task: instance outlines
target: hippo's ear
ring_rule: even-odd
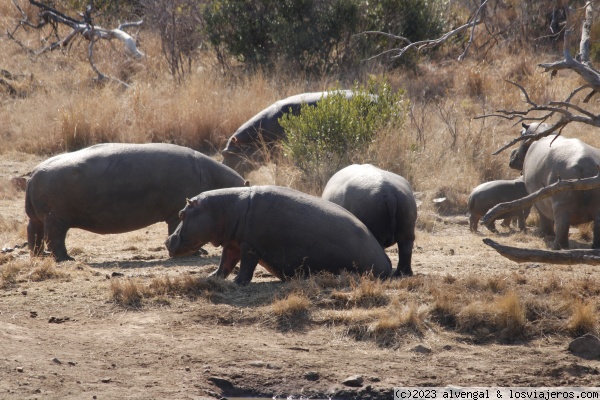
[[[245,180],[244,185],[246,187],[250,187],[251,185],[249,180]]]
[[[238,138],[234,136],[234,137],[231,138],[231,142],[236,143],[238,142]]]
[[[186,205],[190,207],[193,207],[198,205],[198,201],[195,199],[190,199],[186,198]]]
[[[522,128],[521,134],[524,135],[527,131],[530,128],[531,124],[527,124],[523,122],[522,124],[523,130]]]

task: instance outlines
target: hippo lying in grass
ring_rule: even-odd
[[[471,232],[477,232],[479,220],[493,207],[501,203],[508,202],[522,198],[528,195],[523,178],[519,177],[518,179],[512,180],[499,180],[487,182],[479,185],[471,192],[468,202],[468,208],[470,215],[469,224]],[[518,226],[520,230],[525,230],[525,222],[530,212],[530,207],[508,213],[501,216],[503,219],[502,226],[508,227],[513,218],[517,218],[518,222]],[[492,220],[486,226],[491,232],[497,232],[495,225],[496,220]]]
[[[314,106],[323,98],[333,93],[338,93],[350,98],[354,93],[350,90],[338,90],[329,92],[316,92],[299,94],[278,101],[257,114],[241,126],[237,130],[229,139],[223,151],[223,163],[240,173],[244,174],[252,170],[256,165],[264,162],[264,152],[271,152],[275,144],[287,138],[285,132],[278,120],[285,114],[290,113],[294,115],[299,115],[303,104]]]
[[[322,198],[344,207],[368,227],[383,248],[398,244],[399,262],[393,276],[412,276],[411,262],[417,215],[417,205],[410,184],[403,177],[368,164],[360,165],[354,164],[339,171],[330,178],[322,194]]]
[[[525,184],[528,192],[532,193],[561,179],[578,179],[596,176],[600,162],[600,150],[577,139],[567,138],[553,134],[542,139],[532,142],[528,140],[523,141],[518,149],[512,151],[509,166],[514,169],[522,170]],[[569,248],[568,234],[570,225],[572,226],[594,221],[593,239],[592,248],[600,248],[600,188],[591,190],[579,191],[565,191],[538,201],[535,205],[540,216],[540,227],[545,234],[552,235],[556,232],[553,246],[555,250]],[[522,135],[541,133],[548,129],[550,125],[534,123],[530,125],[523,124]]]
[[[258,263],[277,277],[283,280],[299,274],[303,275],[324,270],[335,273],[345,270],[361,273],[372,273],[375,277],[386,278],[392,274],[391,262],[375,238],[359,220],[343,208],[319,198],[288,188],[273,186],[258,186],[256,187],[223,189],[205,192],[193,198],[179,214],[181,222],[173,234],[165,242],[171,256],[182,256],[192,253],[207,243],[223,247],[219,268],[213,275],[226,278],[240,260],[240,270],[235,279],[236,284],[249,284]]]
[[[178,213],[186,198],[207,190],[245,185],[244,179],[233,170],[192,149],[169,144],[100,144],[81,150],[56,156],[41,163],[33,171],[26,188],[25,207],[29,222],[27,229],[29,248],[33,256],[43,254],[44,242],[57,261],[71,260],[65,245],[66,232],[71,228],[78,228],[100,234],[121,233],[140,229],[160,221],[166,221],[170,235],[179,223]]]

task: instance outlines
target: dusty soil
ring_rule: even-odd
[[[383,348],[370,341],[359,341],[347,334],[342,327],[320,323],[318,319],[288,330],[269,321],[269,304],[288,287],[259,268],[249,287],[231,288],[216,297],[175,297],[146,303],[139,309],[123,308],[111,299],[111,281],[130,277],[144,283],[157,276],[204,275],[216,269],[221,251],[208,246],[209,256],[170,259],[164,247],[166,228],[165,223],[127,234],[101,236],[78,230],[69,231],[67,247],[76,260],[56,266],[63,276],[39,281],[24,278],[0,291],[0,399],[109,399],[116,398],[165,399],[193,399],[249,395],[278,396],[391,399],[394,386],[598,386],[600,361],[578,358],[566,349],[571,338],[564,335],[539,336],[532,340],[506,344],[496,341],[476,342],[466,334],[432,324],[424,335],[408,335],[395,346]],[[535,280],[551,274],[556,277],[597,276],[599,269],[587,266],[518,265],[503,258],[480,242],[488,233],[470,234],[464,216],[445,220],[439,219],[430,232],[418,231],[413,269],[418,276],[476,276],[513,273]],[[26,219],[23,207],[24,194],[6,187],[9,178],[26,172],[40,160],[29,155],[3,155],[0,165],[0,181],[5,188],[0,203],[1,222],[0,247],[11,247],[24,241]],[[542,242],[528,235],[512,233],[500,235],[500,239],[515,244]],[[362,387],[348,387],[341,382],[352,374],[364,377]],[[28,260],[27,250],[17,249],[5,257]],[[394,262],[398,261],[392,249],[389,254]]]

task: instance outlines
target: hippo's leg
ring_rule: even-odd
[[[40,256],[43,254],[44,246],[44,225],[41,221],[30,219],[27,228],[28,247],[32,256]]]
[[[44,226],[44,236],[47,242],[48,249],[52,254],[57,262],[72,260],[74,259],[68,255],[65,244],[66,236],[69,226],[62,222],[51,214],[46,219]]]
[[[478,230],[478,225],[480,217],[474,214],[471,214],[469,219],[469,223],[470,231],[473,232],[477,232]]]
[[[554,226],[554,222],[548,218],[546,217],[538,210],[539,219],[540,223],[540,229],[542,236],[552,237],[555,236]]]
[[[508,228],[510,227],[513,217],[511,216],[504,218],[502,224],[501,222],[501,226]]]
[[[596,249],[600,248],[600,213],[598,214],[597,214],[594,221],[593,236],[592,249]]]
[[[398,241],[398,248],[399,260],[397,268],[392,275],[395,277],[399,277],[412,276],[413,274],[411,267],[412,254],[414,241],[410,240]]]
[[[241,244],[241,257],[240,270],[238,274],[234,280],[235,283],[241,285],[246,285],[250,282],[252,278],[257,265],[258,265],[259,259],[256,254],[248,244]]]
[[[568,212],[564,212],[557,215],[555,213],[555,226],[556,234],[553,245],[553,250],[569,249],[569,245],[568,236],[570,224],[569,223],[570,216]]]
[[[526,222],[528,217],[530,213],[531,208],[529,206],[528,208],[522,209],[520,213],[519,212],[518,223],[518,227],[521,231],[525,231],[526,229]]]
[[[224,246],[223,249],[220,264],[218,269],[210,275],[222,278],[227,278],[234,268],[240,259],[240,248],[235,245]]]

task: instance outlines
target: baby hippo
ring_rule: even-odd
[[[468,203],[470,229],[473,233],[477,231],[479,221],[490,209],[498,204],[515,200],[522,198],[528,195],[524,182],[522,177],[514,180],[499,180],[487,182],[480,185],[475,188],[470,195]],[[520,230],[525,230],[525,222],[530,212],[530,207],[518,210],[502,215],[503,219],[502,226],[508,227],[513,218],[517,218],[518,222],[518,226]],[[494,219],[485,226],[492,232],[497,232]]]
[[[191,254],[207,243],[223,247],[219,268],[212,274],[224,278],[228,276],[240,260],[240,270],[234,281],[242,285],[250,283],[258,263],[279,279],[285,280],[297,274],[304,275],[315,272],[326,271],[336,274],[344,270],[362,273],[372,273],[375,277],[386,278],[392,274],[391,262],[377,241],[364,224],[343,208],[321,199],[292,189],[275,186],[257,186],[253,187],[221,189],[204,192],[190,200],[179,214],[181,222],[172,235],[167,238],[166,245],[171,257]]]

